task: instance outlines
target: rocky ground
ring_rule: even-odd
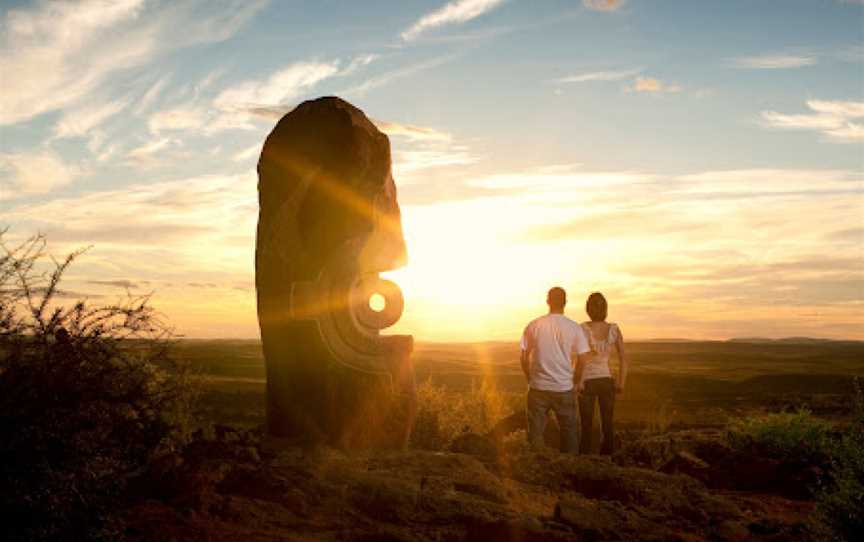
[[[564,456],[554,451],[503,453],[487,436],[467,435],[453,443],[457,452],[404,451],[349,454],[330,449],[304,450],[286,442],[262,437],[259,432],[220,427],[201,433],[182,455],[167,456],[134,486],[122,522],[131,540],[218,540],[476,541],[709,540],[751,540],[780,541],[809,539],[808,518],[813,508],[807,488],[818,474],[811,469],[744,456],[725,445],[719,431],[693,430],[630,439],[613,459],[594,456]]]

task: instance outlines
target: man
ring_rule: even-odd
[[[547,298],[549,313],[530,322],[525,329],[521,341],[521,366],[529,385],[527,400],[528,440],[533,449],[543,448],[544,432],[549,409],[555,412],[561,433],[560,450],[565,453],[578,453],[576,400],[574,393],[574,366],[580,362],[586,362],[590,349],[582,328],[563,314],[566,303],[566,292],[561,287],[553,287],[548,291]]]

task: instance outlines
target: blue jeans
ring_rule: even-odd
[[[554,411],[560,430],[560,450],[564,453],[578,453],[578,441],[576,403],[573,391],[559,392],[530,389],[527,396],[528,441],[533,449],[541,449],[544,444],[544,435],[547,419],[547,415],[550,410]]]

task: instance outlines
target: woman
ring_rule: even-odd
[[[595,401],[599,402],[603,437],[600,454],[613,454],[614,448],[613,410],[616,393],[623,393],[627,375],[627,366],[622,333],[616,324],[606,322],[608,307],[605,297],[598,291],[587,297],[586,308],[590,321],[581,324],[594,356],[579,368],[578,384],[581,430],[580,454],[590,453],[593,425],[594,406]],[[617,350],[620,369],[616,380],[610,369],[610,356],[613,349]]]

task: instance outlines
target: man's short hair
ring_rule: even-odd
[[[608,305],[606,300],[602,293],[598,292],[591,293],[586,302],[586,312],[592,321],[605,321],[607,317]]]
[[[566,293],[564,289],[557,286],[550,289],[547,294],[547,303],[551,308],[558,309],[563,309],[566,304]]]

